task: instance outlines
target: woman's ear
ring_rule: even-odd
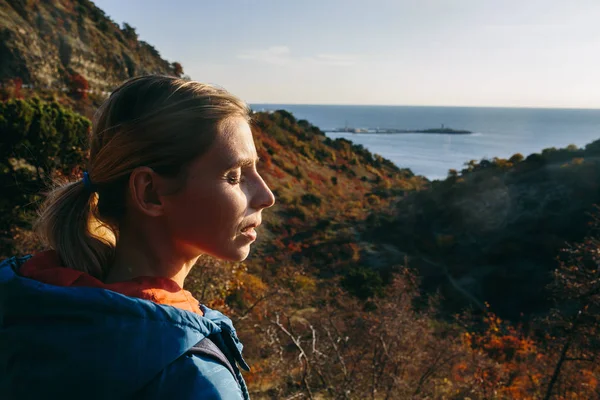
[[[164,209],[159,193],[160,191],[161,179],[150,167],[138,167],[133,170],[129,179],[129,188],[132,204],[138,211],[149,216],[153,217],[162,216]]]

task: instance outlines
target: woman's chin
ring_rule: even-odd
[[[233,250],[229,249],[226,251],[205,251],[202,253],[223,261],[239,262],[243,261],[248,257],[250,249],[249,246],[245,246],[242,248],[235,249]]]
[[[231,261],[240,262],[244,261],[248,256],[249,255],[249,251],[246,252],[242,254],[240,254],[236,257],[231,259]]]
[[[240,262],[245,260],[248,256],[250,251],[250,245],[245,245],[232,250],[234,251],[227,252],[227,254],[223,254],[220,258],[224,260],[236,262]]]

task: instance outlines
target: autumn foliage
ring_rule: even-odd
[[[450,265],[453,271],[469,272],[483,251],[461,259],[457,249],[473,249],[466,230],[455,232],[447,228],[449,220],[455,230],[462,222],[453,213],[459,203],[451,203],[444,213],[442,199],[465,198],[473,187],[495,188],[500,178],[513,182],[526,173],[530,180],[536,164],[561,154],[571,159],[559,172],[576,187],[588,188],[586,178],[573,179],[575,173],[594,177],[595,165],[587,158],[599,145],[593,144],[585,151],[554,152],[526,161],[519,155],[486,163],[468,162],[463,172],[452,171],[446,181],[433,184],[346,140],[331,140],[319,129],[285,111],[253,114],[255,142],[260,159],[259,170],[278,198],[275,206],[264,213],[263,226],[250,257],[242,263],[230,263],[202,256],[186,280],[186,287],[202,302],[231,316],[245,345],[245,354],[253,369],[246,377],[254,399],[591,399],[600,397],[599,341],[600,290],[598,234],[590,214],[570,219],[573,225],[584,218],[592,222],[590,236],[560,246],[548,267],[546,310],[510,319],[500,315],[501,303],[467,304],[451,290],[432,291],[428,274]],[[85,139],[91,122],[57,104],[34,99],[0,102],[1,147],[5,186],[12,194],[1,199],[3,253],[35,251],[37,244],[29,231],[37,195],[52,176],[77,175],[85,155]],[[498,241],[506,254],[514,256],[524,250],[517,243]],[[515,232],[498,228],[498,232],[480,231],[479,241]],[[87,93],[81,76],[75,90],[74,95]],[[519,283],[519,274],[514,276],[506,282],[508,286]],[[469,225],[482,230],[490,226]]]
[[[69,94],[75,98],[81,100],[86,99],[88,95],[89,85],[88,81],[80,74],[76,73],[71,75],[68,81]]]
[[[19,99],[23,98],[22,87],[23,89],[23,82],[21,78],[17,77],[18,78],[3,80],[5,81],[0,82],[0,101],[5,101],[11,99]]]

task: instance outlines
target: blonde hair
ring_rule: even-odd
[[[90,139],[90,156],[87,168],[88,176],[94,187],[94,192],[81,181],[58,184],[48,195],[35,226],[38,236],[50,247],[56,251],[66,267],[83,271],[101,279],[105,276],[114,256],[114,251],[119,235],[119,226],[126,212],[125,202],[127,185],[131,172],[137,167],[146,166],[163,175],[174,177],[185,177],[186,167],[209,148],[217,134],[222,123],[233,117],[242,117],[249,120],[249,108],[244,102],[222,89],[209,85],[172,77],[151,75],[135,78],[126,82],[116,89],[97,111]]]

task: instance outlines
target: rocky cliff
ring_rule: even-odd
[[[151,73],[157,73],[173,75],[182,73],[181,65],[164,60],[153,46],[138,39],[135,29],[124,22],[121,28],[89,0],[55,0],[51,1],[29,0],[0,0],[0,81],[19,77],[25,84],[43,88],[63,88],[72,76],[81,75],[88,81],[90,90],[106,90],[133,76]]]

